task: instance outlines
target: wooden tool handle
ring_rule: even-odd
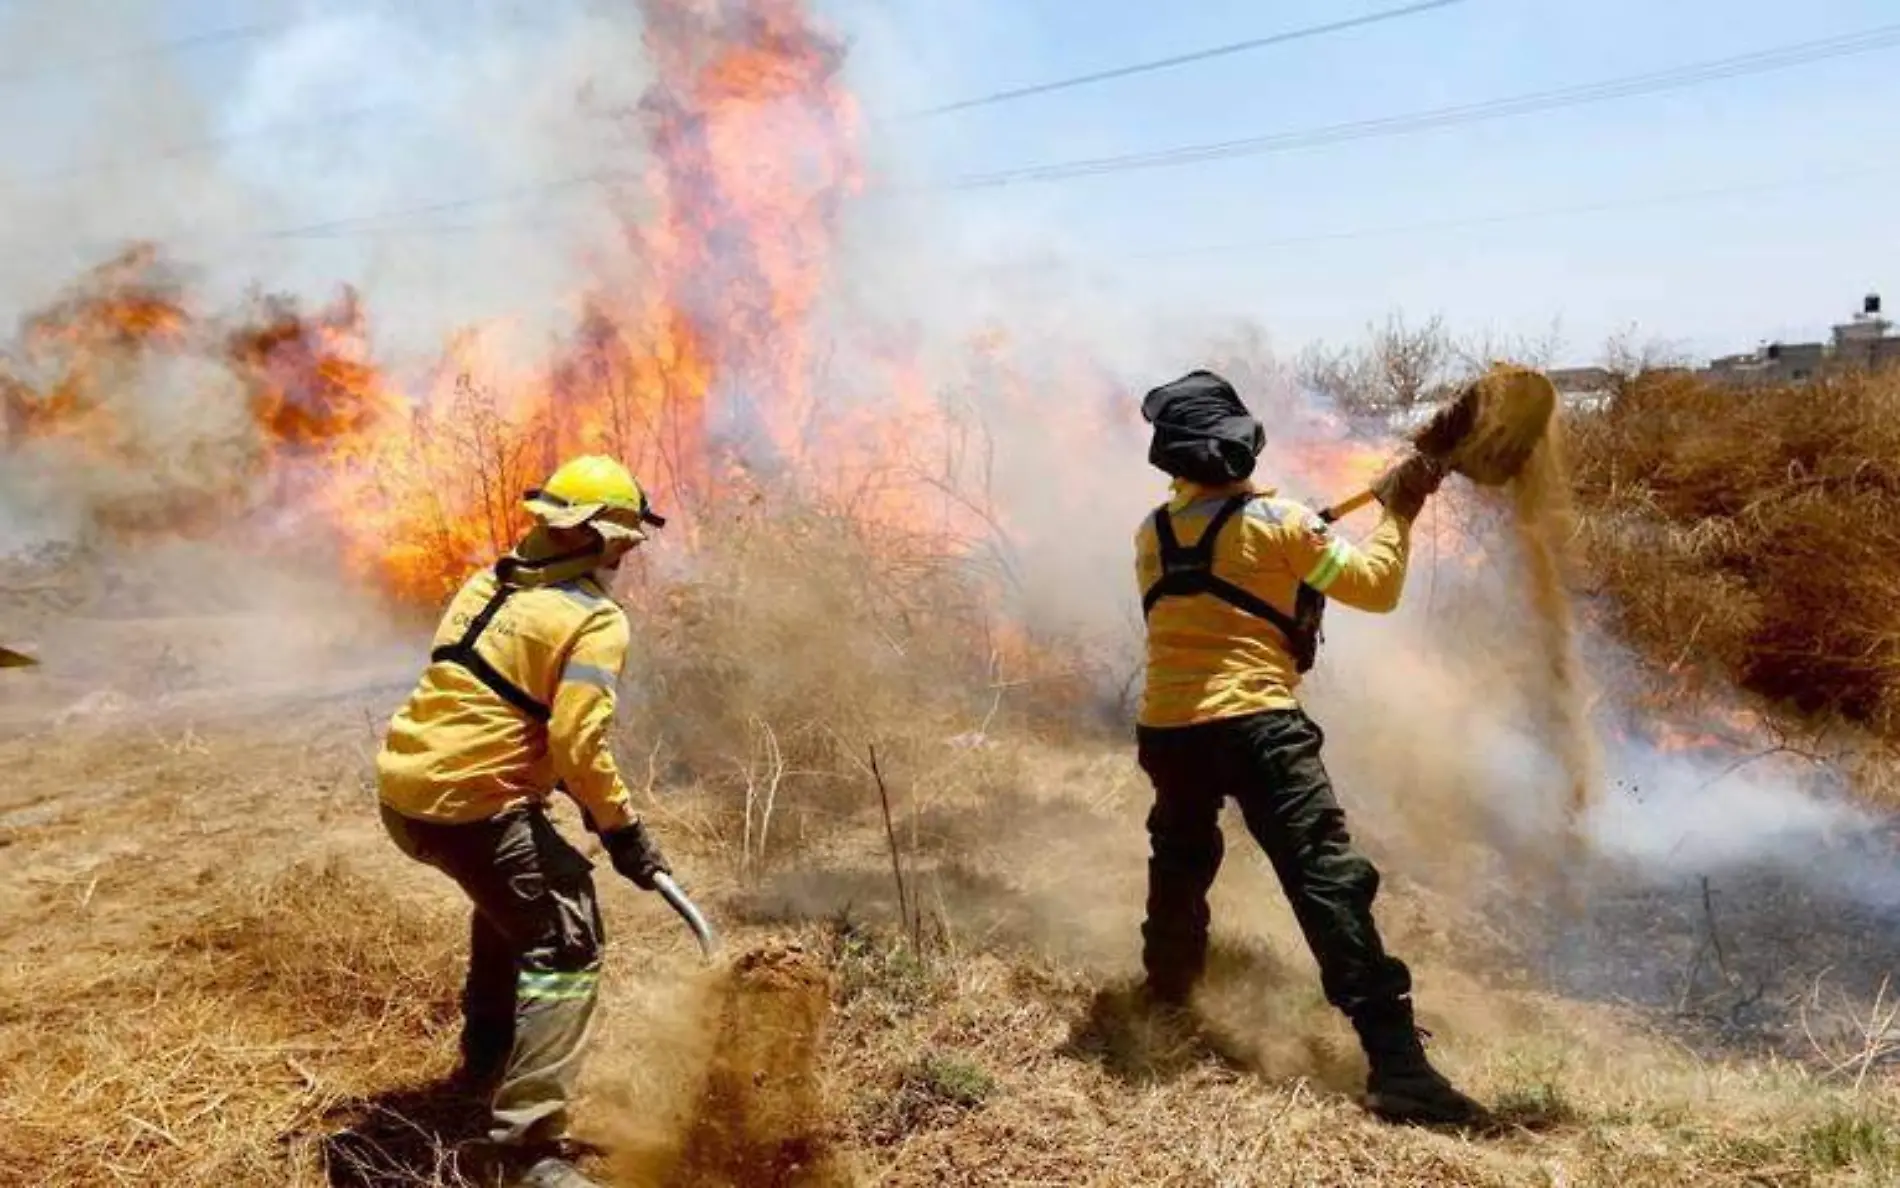
[[[1335,521],[1356,511],[1374,501],[1376,497],[1372,489],[1366,489],[1320,512],[1320,518],[1329,523]]]

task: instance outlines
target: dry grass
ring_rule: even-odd
[[[32,946],[0,986],[0,1092],[9,1140],[0,1160],[6,1182],[52,1185],[257,1183],[311,1180],[320,1153],[310,1140],[326,1120],[375,1110],[368,1102],[440,1060],[454,1011],[456,939],[435,912],[403,913],[385,900],[378,886],[333,864],[295,869],[274,883],[253,887],[207,883],[194,898],[194,914],[148,933],[141,944],[94,946],[64,936]],[[331,1154],[344,1161],[375,1162],[377,1153],[346,1138]]]
[[[866,1182],[885,1184],[1603,1184],[1607,1185],[1879,1183],[1899,1169],[1888,1092],[1823,1090],[1801,1068],[1704,1066],[1588,1011],[1492,994],[1487,1004],[1510,1022],[1453,1033],[1440,1058],[1497,1106],[1503,1124],[1493,1133],[1462,1135],[1391,1129],[1367,1119],[1350,1095],[1361,1069],[1346,1040],[1277,963],[1260,959],[1278,949],[1234,948],[1194,1024],[1177,1029],[1140,1016],[1118,980],[1038,961],[975,953],[921,963],[892,958],[855,933],[846,933],[837,951],[847,989],[840,997],[832,1083],[853,1087],[841,1104]]]
[[[1512,1120],[1501,1134],[1463,1136],[1390,1129],[1367,1120],[1352,1099],[1362,1070],[1346,1028],[1319,999],[1309,963],[1264,869],[1237,844],[1215,896],[1221,944],[1196,1026],[1166,1030],[1134,1013],[1127,996],[1141,876],[1140,785],[1120,750],[1001,743],[953,754],[969,772],[938,779],[923,806],[900,787],[899,844],[927,916],[922,951],[899,931],[883,830],[871,812],[833,823],[817,860],[740,879],[734,854],[673,835],[678,865],[724,924],[737,956],[802,944],[805,994],[750,993],[732,969],[695,974],[686,937],[650,898],[609,883],[609,1022],[587,1076],[582,1132],[611,1149],[601,1173],[620,1183],[1102,1184],[1413,1183],[1480,1184],[1877,1183],[1895,1168],[1894,1088],[1879,1066],[1860,1081],[1792,1065],[1702,1064],[1616,1016],[1473,977],[1484,961],[1447,906],[1401,885],[1382,912],[1396,948],[1412,960],[1443,1061]],[[309,719],[304,737],[274,737],[249,726],[201,726],[202,750],[175,754],[133,736],[48,747],[43,739],[9,743],[1,756],[38,786],[86,775],[117,790],[109,809],[87,804],[9,831],[7,894],[19,907],[0,922],[0,1182],[43,1185],[456,1184],[454,1146],[480,1119],[435,1084],[450,1064],[463,909],[446,885],[400,860],[375,832],[356,749],[314,744],[361,727],[341,709]],[[712,815],[725,789],[669,792],[672,816]],[[709,1144],[735,1128],[764,1140]]]
[[[1633,378],[1604,413],[1573,420],[1573,470],[1585,515],[1584,542],[1597,587],[1612,598],[1620,632],[1660,665],[1705,671],[1805,713],[1842,715],[1891,739],[1900,733],[1900,622],[1891,592],[1900,584],[1900,374],[1835,377],[1800,386],[1738,392],[1665,371]]]
[[[1078,735],[1096,694],[1092,676],[1056,662],[1057,645],[1027,641],[1001,620],[989,577],[937,537],[868,527],[838,513],[782,503],[742,509],[710,522],[688,581],[654,580],[640,591],[642,630],[629,668],[642,674],[638,686],[625,692],[624,741],[639,781],[690,784],[711,793],[697,820],[676,822],[709,848],[730,849],[749,877],[795,860],[838,828],[877,808],[868,756],[876,748],[912,816],[945,788],[983,780],[991,735]]]
[[[626,766],[676,866],[725,931],[734,961],[701,971],[685,933],[654,899],[608,878],[607,1021],[585,1079],[581,1134],[608,1149],[598,1168],[611,1182],[689,1184],[1763,1184],[1881,1183],[1900,1167],[1892,1072],[1840,1045],[1890,1041],[1885,1013],[1850,1021],[1817,995],[1813,1035],[1831,1056],[1812,1065],[1704,1062],[1650,1034],[1642,1019],[1539,994],[1482,921],[1392,873],[1379,912],[1393,947],[1413,965],[1442,1062],[1507,1119],[1495,1134],[1442,1134],[1378,1126],[1354,1102],[1364,1069],[1347,1027],[1320,999],[1313,969],[1266,866],[1238,836],[1215,895],[1219,948],[1195,1022],[1164,1027],[1136,1012],[1129,996],[1144,872],[1146,787],[1124,744],[1091,739],[1076,701],[1037,717],[1015,682],[1045,676],[1034,651],[994,630],[970,586],[922,545],[873,568],[874,545],[816,514],[789,510],[727,526],[694,585],[650,587],[655,607],[626,697]],[[480,1126],[480,1109],[438,1084],[451,1063],[465,906],[441,878],[400,858],[379,834],[364,770],[387,702],[341,699],[267,708],[231,700],[115,726],[110,714],[0,741],[0,904],[0,1182],[45,1185],[460,1185],[457,1144]],[[889,831],[868,761],[874,743],[891,799]],[[892,859],[915,907],[902,922]]]

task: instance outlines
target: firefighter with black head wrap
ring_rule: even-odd
[[[1207,895],[1223,857],[1220,809],[1231,798],[1276,872],[1318,965],[1326,998],[1352,1020],[1369,1061],[1367,1104],[1377,1115],[1396,1121],[1458,1124],[1483,1112],[1430,1065],[1415,1022],[1408,967],[1385,950],[1371,911],[1380,875],[1351,839],[1321,757],[1323,735],[1295,697],[1301,676],[1315,660],[1322,609],[1329,600],[1372,613],[1395,609],[1405,582],[1410,524],[1443,476],[1437,462],[1413,452],[1373,485],[1385,514],[1362,546],[1337,535],[1324,517],[1251,481],[1265,434],[1228,381],[1208,371],[1197,371],[1147,393],[1142,414],[1154,428],[1149,461],[1175,479],[1170,500],[1143,520],[1137,535],[1137,571],[1147,625],[1146,679],[1138,724],[1139,758],[1155,789],[1143,955],[1148,1001],[1161,1008],[1184,1007],[1205,966],[1209,921]]]

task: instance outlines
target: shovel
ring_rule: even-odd
[[[673,910],[681,916],[695,935],[704,956],[709,960],[716,955],[719,945],[718,937],[707,920],[692,901],[669,875],[656,872],[653,876],[655,888]]]
[[[1544,436],[1558,400],[1555,388],[1543,373],[1514,365],[1498,364],[1463,389],[1454,400],[1439,409],[1411,438],[1412,447],[1482,486],[1501,486],[1519,475]],[[1319,513],[1329,523],[1350,514],[1376,499],[1369,488]]]
[[[0,669],[33,667],[39,664],[38,660],[25,654],[0,645]]]
[[[709,960],[716,955],[719,945],[717,934],[704,915],[671,876],[661,871],[652,873],[653,888],[686,923],[693,933],[704,957]],[[567,793],[565,782],[557,782],[556,786],[559,791]],[[587,817],[589,830],[599,834],[593,827],[591,817]],[[584,807],[581,812],[586,816]]]

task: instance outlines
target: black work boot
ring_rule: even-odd
[[[1365,1105],[1374,1114],[1387,1122],[1450,1126],[1479,1123],[1488,1115],[1482,1106],[1455,1088],[1427,1059],[1409,998],[1360,1012],[1353,1020],[1370,1065]]]

